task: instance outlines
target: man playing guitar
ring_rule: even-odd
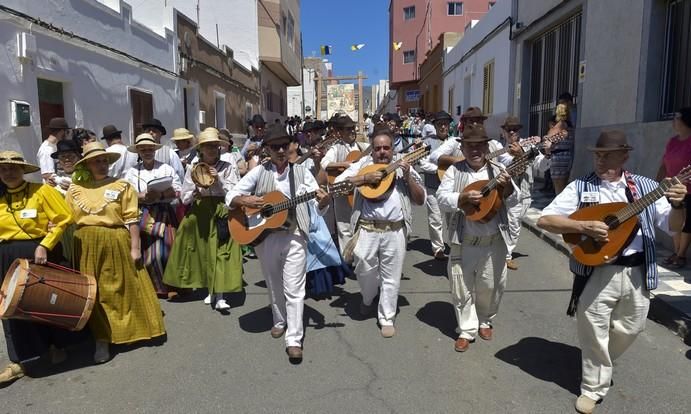
[[[516,202],[514,197],[506,198],[514,192],[518,192],[509,175],[500,165],[485,159],[489,152],[488,137],[482,125],[466,125],[461,143],[461,148],[465,160],[454,164],[447,170],[437,192],[437,196],[441,210],[453,214],[448,224],[448,230],[451,247],[448,269],[453,303],[460,331],[460,335],[455,344],[455,351],[465,352],[477,334],[484,340],[491,340],[493,331],[492,322],[496,315],[506,282],[506,262],[507,242],[509,238],[507,208]],[[480,203],[483,197],[480,191],[463,191],[470,183],[493,178],[497,180],[499,196],[505,201],[496,214],[486,223],[468,220],[465,215],[471,214]]]
[[[309,233],[310,219],[308,206],[304,203],[291,210],[285,227],[270,233],[255,249],[260,261],[269,292],[273,318],[272,337],[279,338],[285,333],[286,352],[291,360],[298,361],[302,360],[303,318],[306,275],[306,239]],[[290,199],[304,192],[317,191],[316,201],[320,216],[324,214],[330,201],[329,195],[318,187],[317,182],[309,171],[301,165],[289,163],[287,158],[290,138],[284,129],[280,125],[272,128],[264,139],[264,146],[268,148],[271,161],[259,165],[247,173],[226,196],[226,204],[231,208],[243,207],[260,208],[265,204],[262,195],[277,190]]]
[[[684,200],[687,190],[685,185],[676,180],[666,179],[667,189],[662,197],[650,204],[638,215],[639,225],[634,228],[635,233],[616,258],[612,257],[606,264],[597,267],[585,266],[572,258],[570,266],[575,278],[569,314],[577,313],[577,329],[582,355],[582,371],[581,394],[576,401],[576,410],[581,413],[592,413],[597,402],[605,397],[611,386],[614,360],[624,353],[644,328],[650,302],[650,290],[656,289],[658,281],[654,225],[669,234],[682,230],[685,219]],[[624,202],[629,206],[657,189],[659,184],[651,179],[630,173],[623,168],[631,150],[624,133],[615,130],[601,132],[595,147],[587,148],[593,152],[594,172],[571,182],[544,210],[537,224],[545,230],[559,234],[575,233],[585,235],[604,245],[610,242],[610,225],[598,220],[573,220],[568,216],[584,207],[603,203]]]
[[[372,154],[353,164],[336,179],[336,183],[348,180],[356,186],[354,205],[351,224],[355,232],[349,246],[354,247],[353,254],[356,274],[361,289],[362,299],[360,311],[363,316],[369,315],[373,310],[373,299],[380,293],[377,313],[382,337],[391,337],[395,335],[394,321],[397,310],[397,301],[406,247],[406,235],[411,231],[412,219],[411,202],[417,205],[423,205],[425,198],[425,191],[420,177],[408,163],[403,161],[395,172],[396,176],[394,182],[386,193],[378,199],[367,199],[360,194],[357,186],[368,185],[377,186],[385,176],[381,171],[361,175],[357,174],[362,168],[373,163],[387,165],[394,160],[394,134],[387,128],[375,127],[372,136]]]

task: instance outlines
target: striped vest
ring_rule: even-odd
[[[255,191],[255,195],[260,197],[276,189],[276,184],[271,162],[263,163],[256,167],[262,169],[258,179]],[[293,222],[297,221],[297,226],[306,238],[308,237],[310,228],[310,214],[307,202],[296,205],[296,208],[289,211],[289,221]],[[293,176],[293,188],[296,193],[300,184],[304,183],[305,169],[302,165],[289,164],[290,171],[289,172],[289,178],[292,171]],[[297,194],[293,194],[288,198],[293,198]]]
[[[643,244],[646,266],[646,286],[648,290],[652,290],[658,287],[658,274],[656,262],[655,233],[654,225],[656,212],[654,203],[642,211],[638,216],[642,232]],[[579,209],[595,204],[596,203],[584,203],[580,202],[582,192],[595,192],[599,193],[601,179],[594,173],[591,174],[575,180],[577,194],[579,202]],[[644,195],[654,190],[658,187],[658,183],[651,179],[637,175],[630,175],[640,195]],[[577,275],[589,277],[593,270],[592,267],[581,264],[572,257],[570,259],[570,270]]]

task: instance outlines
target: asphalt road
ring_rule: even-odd
[[[520,269],[509,273],[509,284],[495,324],[495,338],[488,342],[479,339],[463,355],[453,351],[455,321],[449,301],[445,264],[431,260],[423,209],[417,209],[415,233],[406,256],[397,323],[397,336],[388,340],[380,337],[374,317],[363,320],[358,315],[359,293],[356,281],[350,280],[330,298],[306,301],[305,359],[301,365],[290,365],[284,351],[284,341],[270,338],[271,314],[257,259],[246,263],[246,294],[233,296],[231,314],[222,316],[197,300],[184,303],[162,303],[168,334],[167,343],[157,346],[120,347],[111,362],[98,366],[91,365],[92,345],[71,349],[68,362],[0,389],[0,413],[71,412],[109,413],[130,412],[335,413],[506,413],[572,413],[580,379],[580,353],[575,332],[575,321],[564,315],[570,288],[567,258],[525,230],[518,247]],[[646,330],[615,366],[614,386],[598,413],[683,413],[691,407],[691,352],[687,345],[665,328],[649,320]],[[6,362],[4,343],[0,344],[0,363]]]

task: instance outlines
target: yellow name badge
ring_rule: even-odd
[[[20,211],[20,218],[23,219],[32,219],[37,217],[37,210],[35,209],[25,209]]]

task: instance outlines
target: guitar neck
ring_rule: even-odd
[[[624,208],[617,212],[616,216],[619,222],[619,224],[641,213],[646,208],[662,197],[667,190],[675,183],[672,182],[662,182],[658,187],[641,198],[629,204]]]
[[[405,161],[412,164],[416,162],[420,159],[424,157],[426,153],[426,147],[423,147],[412,152],[406,155],[400,159],[388,165],[385,170],[386,175],[390,174],[398,168],[403,161]]]
[[[316,197],[316,191],[312,191],[295,197],[291,199],[288,199],[278,203],[270,205],[274,213],[293,208],[300,204],[308,201]]]
[[[529,162],[534,158],[536,154],[536,150],[531,150],[515,158],[513,162],[506,168],[506,172],[512,177],[519,175]],[[498,186],[498,182],[496,177],[494,177],[484,186],[481,191],[484,197],[487,195]],[[487,168],[492,168],[489,164]]]
[[[507,152],[508,152],[508,147],[504,147],[500,149],[492,152],[486,155],[485,159],[489,160],[492,159],[493,159]]]

